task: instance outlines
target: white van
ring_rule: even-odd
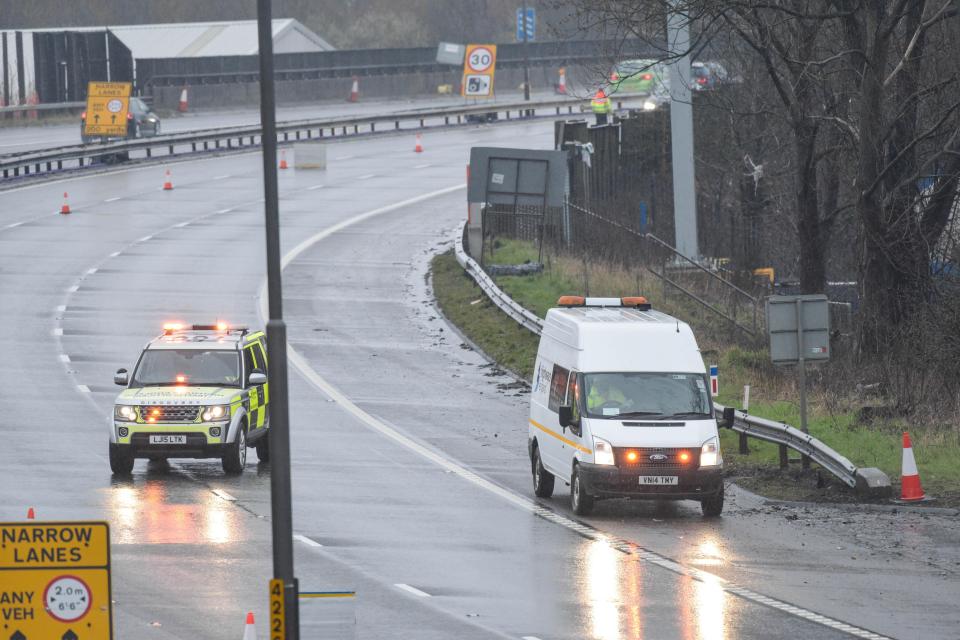
[[[671,316],[652,310],[645,298],[587,298],[565,295],[547,314],[537,356],[531,395],[528,441],[535,495],[550,498],[557,478],[570,485],[572,510],[579,515],[589,514],[596,499],[622,497],[652,499],[690,499],[700,501],[704,516],[720,515],[724,499],[718,425],[713,413],[708,375],[691,327]]]

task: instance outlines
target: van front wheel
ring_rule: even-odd
[[[578,465],[574,465],[571,481],[571,506],[575,515],[586,516],[592,512],[594,504],[594,497],[586,493],[585,487],[581,479],[581,473]]]
[[[720,490],[714,495],[704,499],[701,502],[702,513],[706,517],[716,517],[722,514],[724,502],[724,494],[722,484]]]
[[[549,498],[553,495],[555,483],[555,476],[548,471],[543,467],[538,447],[534,447],[532,469],[534,490],[536,497]]]

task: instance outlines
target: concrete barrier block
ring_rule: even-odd
[[[294,156],[294,169],[321,170],[327,169],[327,145],[322,143],[312,142],[301,142],[293,144]]]
[[[892,494],[892,488],[889,477],[885,473],[878,469],[874,468],[858,468],[855,477],[856,483],[855,492],[862,497],[877,498],[889,498]]]

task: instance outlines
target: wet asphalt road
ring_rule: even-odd
[[[285,310],[297,367],[290,371],[297,573],[303,591],[356,590],[357,598],[302,602],[303,638],[693,638],[848,637],[817,614],[897,638],[958,638],[958,541],[952,521],[901,515],[851,519],[850,526],[817,509],[791,521],[734,489],[723,519],[703,520],[694,502],[661,506],[615,501],[601,504],[585,528],[572,519],[561,486],[553,500],[533,502],[525,451],[525,395],[468,348],[439,317],[429,298],[425,274],[428,258],[447,245],[464,213],[463,169],[472,145],[549,147],[553,127],[541,123],[455,130],[425,136],[425,154],[412,154],[413,139],[393,137],[336,144],[327,172],[287,171],[280,178],[284,252],[338,224],[341,228],[303,249],[285,271]],[[271,572],[269,467],[252,464],[240,478],[223,477],[218,461],[138,462],[132,481],[112,480],[106,458],[106,420],[118,388],[112,385],[113,370],[130,364],[164,321],[221,318],[256,326],[264,262],[258,154],[173,164],[174,192],[159,191],[163,172],[155,166],[0,192],[1,387],[5,396],[0,453],[0,520],[20,520],[31,505],[42,519],[108,519],[113,531],[114,610],[117,638],[241,638],[244,611],[254,610],[265,633],[266,584]],[[887,530],[907,541],[907,552],[895,553],[857,527]],[[55,215],[64,188],[71,192],[72,216]]]

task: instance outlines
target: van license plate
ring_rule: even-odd
[[[186,435],[151,435],[149,438],[149,444],[159,444],[163,445],[170,444],[187,444],[187,440]]]
[[[639,476],[639,485],[678,485],[678,476]]]

